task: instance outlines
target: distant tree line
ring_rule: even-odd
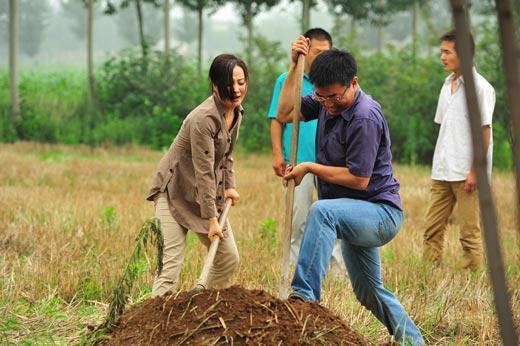
[[[240,140],[242,148],[252,151],[265,150],[269,147],[268,122],[265,115],[275,79],[287,64],[287,48],[256,33],[254,21],[258,14],[278,4],[281,0],[178,0],[187,10],[196,13],[197,37],[189,36],[187,32],[172,32],[185,39],[198,41],[196,59],[181,56],[170,45],[172,0],[62,0],[61,8],[71,19],[71,29],[87,46],[87,76],[82,76],[80,71],[22,73],[19,83],[16,59],[17,43],[27,41],[22,23],[33,13],[34,22],[30,31],[43,33],[47,24],[49,6],[46,1],[11,0],[0,2],[0,26],[9,24],[10,60],[9,74],[0,75],[0,85],[10,85],[8,98],[7,87],[0,90],[0,141],[20,139],[97,145],[109,142],[116,144],[132,143],[150,145],[156,148],[168,146],[189,110],[209,94],[208,82],[201,75],[205,70],[202,52],[203,19],[227,2],[232,2],[247,34],[243,54],[251,69],[251,83],[246,104],[247,114]],[[324,0],[334,18],[333,36],[336,46],[347,47],[359,58],[361,86],[380,101],[391,128],[396,157],[400,162],[430,164],[436,133],[432,120],[439,88],[445,75],[438,61],[438,43],[439,29],[433,24],[438,2],[427,0]],[[497,98],[494,129],[495,137],[495,163],[502,167],[511,167],[511,135],[497,35],[492,0],[471,1],[469,9],[479,17],[478,32],[477,66],[496,88]],[[93,58],[93,27],[99,14],[118,16],[120,32],[134,47],[104,61],[95,70]],[[384,43],[384,29],[390,17],[408,11],[410,41],[398,47]],[[371,53],[364,49],[365,37],[357,32],[361,22],[378,28],[378,49]],[[313,0],[293,0],[301,3],[301,30],[310,26],[310,11],[318,3]],[[428,28],[428,36],[419,38],[418,23]],[[160,51],[151,49],[163,37],[165,47]],[[513,0],[517,13],[520,9],[520,0]],[[14,15],[19,21],[8,19]]]

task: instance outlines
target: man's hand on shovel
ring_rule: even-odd
[[[296,186],[300,185],[301,182],[306,174],[310,172],[308,165],[305,164],[307,163],[302,163],[292,167],[292,165],[288,165],[283,178],[285,180],[286,184],[289,180],[294,179],[295,185]]]
[[[300,35],[292,44],[291,54],[291,58],[294,63],[297,63],[298,59],[298,56],[301,55],[306,56],[309,50],[310,46],[310,39],[302,35]]]

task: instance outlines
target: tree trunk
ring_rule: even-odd
[[[141,0],[135,0],[136,11],[137,15],[138,22],[139,36],[142,51],[142,55],[144,58],[147,54],[147,45],[146,40],[144,34],[143,20],[141,4]]]
[[[489,272],[493,290],[495,306],[503,345],[518,345],[518,339],[516,333],[510,301],[510,295],[505,274],[500,241],[497,228],[497,217],[486,169],[486,154],[484,148],[484,142],[482,134],[481,119],[475,86],[471,49],[469,41],[470,30],[464,6],[465,0],[451,0],[451,4],[457,37],[456,43],[460,58],[460,64],[464,81],[464,87],[471,131],[473,147],[473,165],[475,169],[477,180],[477,188],[479,196],[479,202],[482,218],[481,222],[483,226],[482,232],[485,243],[484,247],[487,253]],[[519,70],[514,71],[507,71],[518,76]],[[502,4],[507,1],[500,1]],[[515,99],[519,96],[515,94]]]
[[[356,20],[357,19],[353,16],[351,16],[351,25],[350,32],[351,42],[355,44],[357,40]]]
[[[414,1],[414,3],[412,9],[412,58],[415,63],[417,50],[418,36],[418,19],[419,5],[418,1]]]
[[[377,51],[378,53],[382,53],[384,44],[384,25],[381,23],[379,23],[377,29]]]
[[[377,51],[378,53],[382,53],[384,44],[384,33],[385,21],[384,14],[380,13],[378,18],[377,33]],[[379,4],[384,8],[385,4],[385,0],[379,0]]]
[[[10,86],[11,108],[13,123],[20,112],[18,81],[18,27],[19,20],[18,13],[18,0],[10,0],[9,3],[9,59],[10,81]]]
[[[197,60],[198,58],[197,64],[197,68],[200,75],[202,68],[202,49],[203,29],[203,8],[201,5],[198,9],[198,47]]]
[[[164,49],[166,56],[166,58],[168,58],[170,53],[170,32],[171,28],[170,23],[170,10],[171,8],[170,4],[170,0],[164,0]]]
[[[94,109],[95,97],[94,83],[93,62],[94,61],[93,54],[93,37],[94,15],[94,10],[93,6],[94,0],[88,0],[87,3],[87,68],[88,90],[88,103],[90,109]]]
[[[512,144],[516,175],[517,206],[520,205],[520,99],[518,96],[520,93],[520,52],[517,41],[514,18],[514,8],[510,1],[499,1],[495,0],[496,4],[500,38],[502,49],[502,59],[507,89],[509,113],[513,127],[512,131],[513,135],[513,142]],[[520,210],[517,210],[517,240],[520,249]],[[520,253],[518,259],[520,262]]]
[[[247,28],[247,48],[246,54],[247,64],[251,66],[252,60],[252,52],[253,46],[252,42],[253,36],[253,22],[251,8],[251,4],[249,1],[248,5],[247,10],[245,18],[245,24]]]
[[[465,13],[468,24],[468,26],[470,29],[471,32],[471,28],[470,11],[472,6],[472,2],[471,0],[467,0],[466,2],[465,0]]]
[[[312,0],[302,0],[302,20],[301,18],[302,33],[306,32],[310,27],[310,1]]]

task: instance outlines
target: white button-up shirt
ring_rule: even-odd
[[[434,153],[432,167],[432,179],[446,181],[464,181],[469,173],[473,163],[473,155],[471,131],[466,102],[463,77],[459,76],[455,92],[451,93],[451,82],[455,74],[451,73],[446,79],[441,89],[436,112],[434,122],[440,124],[440,129]],[[481,126],[491,126],[496,97],[494,88],[473,68],[477,98],[481,115]],[[487,168],[488,176],[491,177],[492,155],[492,149],[493,143],[491,135],[487,156]]]

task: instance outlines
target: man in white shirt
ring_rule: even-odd
[[[426,228],[424,234],[423,257],[437,264],[441,263],[445,230],[450,216],[456,203],[458,207],[460,225],[460,240],[463,250],[462,269],[479,269],[482,259],[482,245],[479,220],[478,195],[476,189],[476,177],[473,165],[473,151],[469,118],[466,103],[463,78],[458,55],[455,44],[455,31],[453,30],[441,36],[441,61],[445,70],[451,72],[445,81],[441,89],[434,122],[441,124],[433,158],[432,169],[431,199],[426,218]],[[481,114],[481,122],[485,148],[487,152],[487,167],[489,178],[491,174],[492,158],[492,134],[491,130],[492,116],[495,104],[495,93],[493,87],[473,68],[477,97]],[[474,42],[471,36],[472,53],[474,53]]]

